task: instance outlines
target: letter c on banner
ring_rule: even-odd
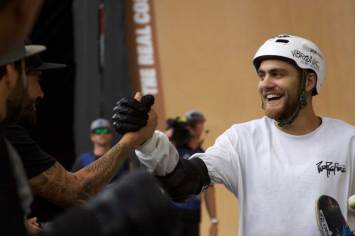
[[[134,3],[133,9],[135,13],[134,16],[134,21],[139,24],[146,24],[150,22],[149,7],[150,6],[146,3],[140,2],[136,3]]]

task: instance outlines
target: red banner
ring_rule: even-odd
[[[127,12],[126,10],[129,53],[130,69],[132,78],[133,88],[134,91],[141,91],[143,95],[148,94],[155,95],[156,103],[154,107],[158,114],[159,118],[159,125],[161,129],[165,124],[165,113],[162,90],[160,76],[158,54],[155,32],[154,15],[152,0],[127,0]]]

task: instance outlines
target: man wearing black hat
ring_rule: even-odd
[[[46,47],[41,45],[27,45],[26,48],[31,48],[35,47],[37,50],[25,59],[26,67],[27,85],[26,86],[27,92],[24,92],[23,100],[21,108],[18,112],[9,112],[9,114],[4,121],[5,125],[5,135],[10,142],[15,148],[19,154],[25,168],[26,174],[29,179],[33,176],[37,175],[45,170],[55,163],[55,159],[41,150],[34,140],[29,136],[28,131],[23,127],[29,124],[33,124],[35,120],[36,101],[38,97],[43,97],[44,95],[39,84],[41,77],[42,70],[58,68],[64,67],[64,65],[51,63],[43,63],[38,54],[46,49]],[[47,204],[36,198],[34,202],[32,213],[37,216],[38,207],[45,209]],[[8,104],[10,109],[17,106],[11,100]],[[47,209],[51,212],[51,208]]]
[[[82,235],[93,236],[126,235],[134,236],[143,235],[151,236],[156,235],[170,235],[173,228],[174,214],[168,199],[162,192],[151,175],[143,172],[135,172],[122,179],[119,184],[114,184],[110,190],[106,191],[89,203],[79,208],[74,208],[52,222],[51,226],[43,229],[37,236],[55,236],[64,235],[69,236]],[[32,195],[21,160],[16,151],[2,134],[2,126],[0,126],[0,228],[1,236],[25,236],[39,230],[38,224],[34,223],[32,229],[37,225],[36,231],[26,231],[25,224],[25,219],[29,212],[32,199]],[[28,85],[25,73],[25,63],[23,58],[31,53],[22,46],[23,50],[18,51],[20,56],[0,58],[0,73],[0,124],[7,114],[13,117],[12,112],[20,111],[23,95]],[[130,138],[127,134],[121,141],[122,154],[138,145],[142,141]],[[11,99],[12,110],[7,110],[7,99]],[[149,195],[144,194],[149,190]],[[85,223],[86,227],[82,227]]]
[[[70,236],[78,235],[97,236],[120,235],[170,235],[174,215],[169,200],[162,192],[152,176],[143,172],[135,172],[121,180],[119,184],[114,184],[110,190],[106,191],[89,203],[79,208],[74,208],[52,222],[51,227],[46,227],[37,235],[46,236],[66,235]],[[0,126],[0,205],[1,212],[0,219],[1,236],[23,236],[27,235],[25,227],[25,218],[29,212],[32,199],[32,195],[21,160],[13,146],[2,135],[2,127]],[[24,58],[44,50],[43,47],[33,46],[21,46],[10,54],[0,58],[0,122],[8,115],[12,117],[18,117],[12,114],[22,112],[23,97],[25,90],[32,86],[25,74],[25,62]],[[115,150],[111,150],[112,155],[119,157],[126,156],[128,151],[132,150],[143,141],[127,134],[121,140]],[[9,99],[12,109],[8,110],[7,102]],[[34,147],[24,142],[24,148]],[[7,131],[11,130],[11,125],[7,126]],[[150,195],[144,195],[149,189]],[[21,141],[26,141],[23,134]],[[150,192],[154,188],[154,193]],[[82,227],[85,223],[86,227]]]
[[[1,230],[1,235],[25,235],[25,217],[30,211],[30,204],[32,200],[31,192],[25,177],[21,161],[13,146],[3,137],[3,127],[1,124],[0,129],[0,180],[0,206],[2,210],[2,214],[0,214]],[[16,116],[20,113],[25,91],[27,84],[27,80],[25,74],[25,58],[40,52],[44,49],[39,46],[26,46],[20,45],[8,51],[0,57],[0,119],[1,123],[7,116]],[[35,221],[32,228],[37,226]]]
[[[64,208],[80,205],[87,200],[95,195],[107,184],[108,184],[126,158],[128,152],[121,142],[117,143],[107,152],[102,157],[86,167],[74,173],[68,171],[53,157],[42,149],[33,139],[24,127],[34,123],[36,119],[36,106],[37,100],[43,98],[44,94],[39,83],[41,76],[41,71],[45,69],[51,69],[63,67],[64,65],[43,63],[40,59],[37,55],[26,60],[28,65],[26,70],[28,78],[28,89],[25,97],[24,106],[20,115],[7,119],[6,132],[6,136],[18,152],[22,160],[35,198],[32,207],[33,216],[37,216],[40,222],[45,222],[50,220]]]

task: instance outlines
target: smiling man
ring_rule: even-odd
[[[354,170],[355,160],[355,127],[342,121],[316,115],[313,106],[313,97],[318,94],[325,77],[325,63],[322,53],[314,43],[304,38],[290,35],[280,35],[268,39],[255,54],[253,61],[259,79],[258,88],[265,116],[259,119],[234,125],[217,138],[215,144],[203,153],[197,153],[188,160],[180,158],[174,148],[163,133],[155,131],[153,135],[146,131],[154,126],[151,118],[144,128],[135,133],[139,137],[146,140],[136,152],[140,161],[157,175],[174,200],[183,200],[191,194],[197,194],[211,183],[222,183],[238,198],[240,205],[240,218],[239,235],[247,236],[260,235],[320,235],[316,222],[315,203],[318,197],[323,194],[330,195],[337,199],[350,224],[354,224],[354,216],[350,214],[347,208],[347,198],[355,192]],[[139,124],[132,101],[130,106],[122,104],[120,108],[116,108],[114,117],[117,131],[121,131],[124,126],[130,131],[136,130]],[[154,110],[150,114],[154,116]]]

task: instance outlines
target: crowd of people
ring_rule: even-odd
[[[214,184],[223,184],[240,200],[240,235],[320,235],[315,218],[314,203],[318,196],[325,194],[335,197],[353,225],[355,218],[347,209],[347,199],[355,193],[354,169],[355,159],[355,127],[342,121],[317,115],[313,107],[313,97],[318,94],[325,79],[325,59],[317,45],[305,38],[289,35],[278,35],[267,40],[256,52],[253,61],[259,81],[258,88],[265,117],[234,125],[218,137],[214,145],[205,151],[202,146],[206,118],[201,112],[191,111],[182,116],[168,120],[165,132],[157,131],[157,115],[153,109],[154,97],[138,93],[133,97],[121,98],[113,109],[112,121],[100,117],[93,121],[88,132],[94,149],[79,156],[71,171],[66,170],[52,155],[44,151],[38,143],[32,138],[27,129],[36,122],[36,103],[45,96],[40,84],[42,71],[65,68],[62,64],[43,62],[39,54],[47,48],[42,45],[24,44],[43,1],[19,0],[1,0],[0,5],[0,173],[1,235],[86,235],[90,236],[123,235],[171,235],[175,236],[200,235],[199,228],[201,216],[201,193],[204,198],[210,221],[209,236],[218,236],[218,220],[217,216]],[[128,158],[133,151],[144,168],[132,168]],[[330,163],[336,163],[341,167],[324,173]],[[118,141],[113,142],[113,130],[122,136]],[[323,162],[328,165],[320,168]]]

